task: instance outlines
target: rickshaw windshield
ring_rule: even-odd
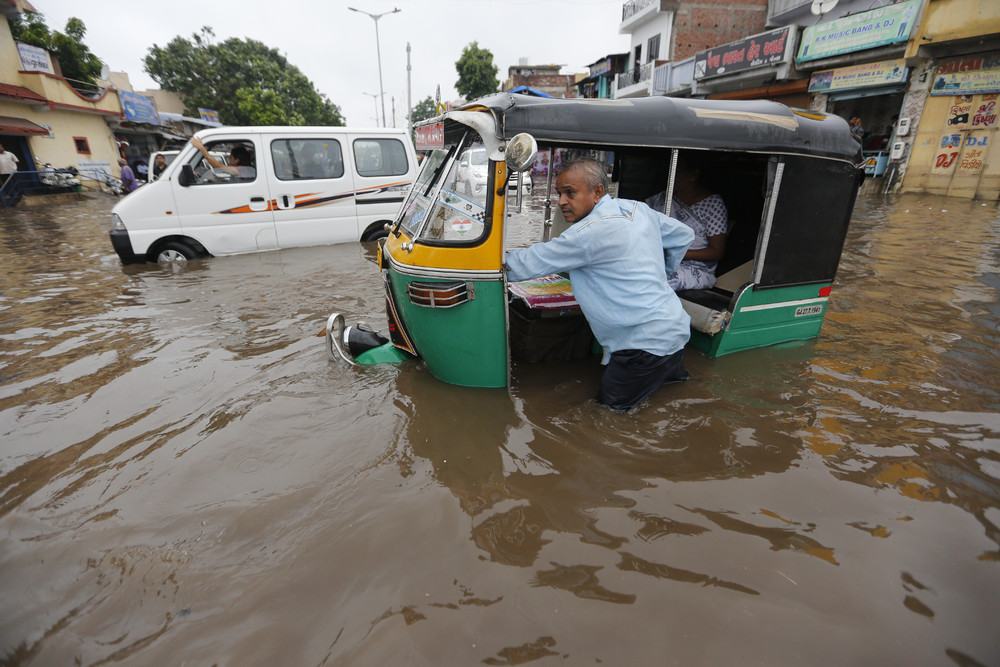
[[[461,144],[448,150],[436,150],[427,159],[405,205],[400,224],[415,240],[436,245],[468,244],[478,242],[486,232],[485,213],[490,177],[487,169],[474,168],[476,160],[473,156],[486,156],[486,148],[478,135],[470,132]]]

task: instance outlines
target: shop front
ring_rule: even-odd
[[[901,58],[813,72],[809,84],[809,93],[826,95],[826,111],[847,119],[858,118],[860,123],[859,135],[865,160],[865,173],[870,176],[882,176],[889,166],[892,144],[906,89],[908,71],[905,60]]]
[[[1000,99],[1000,51],[941,60],[936,63],[914,144],[903,188],[945,195],[993,201],[1000,198],[1000,143],[997,136],[998,103]]]
[[[797,70],[810,72],[808,92],[811,96],[810,108],[855,120],[865,159],[865,172],[871,176],[881,176],[893,167],[893,162],[902,157],[897,150],[895,157],[892,150],[897,134],[907,130],[898,123],[905,103],[910,73],[904,56],[906,45],[919,18],[921,0],[909,0],[811,26],[803,30],[795,60]]]

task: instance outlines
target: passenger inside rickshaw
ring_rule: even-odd
[[[729,218],[725,249],[717,264],[715,285],[710,288],[678,291],[686,306],[711,312],[725,312],[734,293],[749,281],[765,202],[769,156],[705,150],[700,156],[703,186],[719,195],[725,203]],[[510,340],[512,357],[529,362],[584,358],[593,351],[589,328],[573,300],[569,281],[564,277],[554,276],[547,279],[510,284]],[[611,165],[612,197],[644,201],[666,191],[669,181],[671,157],[670,149],[648,150],[626,150],[607,154],[606,164]],[[539,187],[531,206],[512,219],[528,217],[536,230],[545,197],[544,188]],[[557,236],[570,226],[563,220],[553,192],[549,239]],[[513,204],[508,201],[508,212]]]

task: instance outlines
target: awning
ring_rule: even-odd
[[[874,87],[870,88],[861,88],[840,92],[830,92],[828,99],[831,101],[840,101],[860,98],[903,93],[906,91],[906,83],[901,85]]]
[[[518,93],[532,96],[548,98],[552,98],[552,96],[542,91],[523,85],[512,89],[506,92],[513,93]]]
[[[41,136],[50,134],[49,130],[23,118],[0,116],[0,134],[37,135]]]
[[[0,83],[0,97],[10,99],[17,102],[35,104],[46,104],[47,100],[42,96],[29,89],[11,84]]]

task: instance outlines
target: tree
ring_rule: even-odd
[[[493,64],[493,55],[488,49],[479,49],[478,42],[473,42],[464,48],[460,58],[455,64],[459,76],[456,86],[456,90],[467,99],[471,100],[497,91],[499,84],[497,77],[498,68]]]
[[[86,34],[85,24],[78,18],[70,18],[67,22],[64,33],[49,30],[42,14],[17,14],[10,22],[11,33],[14,39],[48,50],[58,61],[63,77],[69,80],[95,84],[102,70],[102,63],[83,41]]]
[[[345,123],[339,107],[318,92],[306,76],[277,51],[256,40],[231,38],[217,45],[213,42],[214,34],[211,28],[205,26],[199,34],[193,34],[191,41],[177,36],[164,47],[153,44],[143,62],[145,71],[164,89],[178,93],[184,100],[189,115],[198,116],[197,108],[210,108],[218,111],[223,122],[233,125],[341,125]]]
[[[411,122],[416,123],[420,121],[435,117],[437,113],[436,105],[432,97],[428,96],[416,104],[411,111]]]

